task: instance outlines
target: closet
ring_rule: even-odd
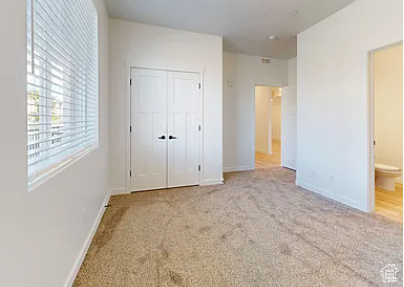
[[[138,191],[195,185],[199,185],[199,147],[201,127],[200,123],[201,87],[198,73],[173,72],[158,70],[138,69],[132,68],[131,73],[131,82],[130,149],[130,191]]]

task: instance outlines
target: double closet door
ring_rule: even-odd
[[[199,136],[200,124],[199,116],[200,94],[199,75],[194,73],[186,73],[141,69],[131,69],[131,170],[130,185],[131,191],[147,190],[195,185],[199,184]]]

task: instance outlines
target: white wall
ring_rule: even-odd
[[[282,129],[281,136],[281,165],[295,170],[296,168],[297,137],[297,97],[296,86],[291,85],[283,88],[281,100],[282,111],[281,116],[281,125]]]
[[[297,136],[297,91],[296,87],[297,81],[297,58],[293,58],[288,61],[288,80],[289,84],[287,87],[283,87],[282,93],[281,104],[281,165],[296,170]]]
[[[260,86],[256,86],[255,89],[255,150],[263,153],[270,154],[272,153],[272,141],[271,108],[271,96],[272,90],[270,87]]]
[[[357,0],[350,5],[298,35],[297,54],[297,90],[298,96],[297,121],[298,125],[297,174],[297,184],[354,207],[364,210],[369,210],[370,206],[368,194],[372,180],[370,176],[370,152],[369,129],[368,56],[368,51],[402,40],[403,30],[403,0]]]
[[[127,151],[127,97],[128,81],[127,72],[128,66],[184,71],[204,72],[203,100],[204,104],[203,127],[203,139],[204,149],[202,161],[202,177],[201,184],[216,184],[222,181],[223,152],[222,115],[223,88],[222,84],[223,70],[222,37],[193,33],[119,20],[111,19],[110,24],[110,139],[110,162],[111,186],[114,193],[126,193],[126,184],[127,170],[126,162],[128,158]]]
[[[378,52],[374,54],[374,101],[375,119],[374,117],[375,128],[374,133],[376,142],[375,151],[375,162],[403,168],[403,44],[389,49]],[[399,180],[402,182],[402,175]]]
[[[278,96],[273,98],[272,105],[271,114],[272,134],[272,139],[274,140],[281,141],[281,96]]]
[[[254,85],[275,86],[285,86],[288,82],[288,61],[284,60],[272,59],[270,64],[261,64],[260,57],[229,53],[224,53],[223,63],[224,67],[223,84],[224,88],[223,105],[224,161],[224,171],[254,169],[254,152],[255,148],[254,143],[254,125],[255,121],[254,110]],[[233,86],[229,86],[228,80],[233,81]]]
[[[99,13],[100,34],[100,147],[65,169],[32,191],[27,191],[26,126],[26,1],[5,1],[0,10],[0,36],[2,40],[0,47],[0,79],[2,103],[3,108],[0,117],[0,129],[3,134],[0,143],[0,206],[0,286],[32,286],[45,287],[64,286],[77,260],[99,212],[103,209],[108,189],[108,77],[108,17],[102,0],[96,0],[95,4]],[[82,209],[87,205],[87,214],[83,223],[82,219]]]
[[[289,60],[288,61],[288,85],[291,86],[296,86],[297,84],[297,57],[296,57]]]

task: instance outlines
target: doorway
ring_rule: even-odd
[[[255,85],[255,168],[267,168],[281,165],[281,107],[282,87],[276,86],[267,86]]]
[[[201,168],[199,161],[199,148],[201,125],[200,115],[201,95],[201,85],[199,79],[199,74],[193,73],[164,71],[160,70],[139,69],[131,68],[130,107],[130,191],[138,191],[197,185],[199,184],[199,172]]]
[[[373,192],[374,212],[403,223],[403,110],[403,44],[397,44],[375,51],[370,54],[371,68],[371,89],[372,93],[371,100],[373,107],[371,110],[373,142],[373,148],[371,157],[373,161]]]

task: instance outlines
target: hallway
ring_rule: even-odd
[[[261,168],[266,168],[270,167],[279,166],[281,165],[281,142],[277,140],[273,140],[272,143],[272,154],[270,155],[260,152],[256,151],[255,156],[255,167],[256,169]]]

